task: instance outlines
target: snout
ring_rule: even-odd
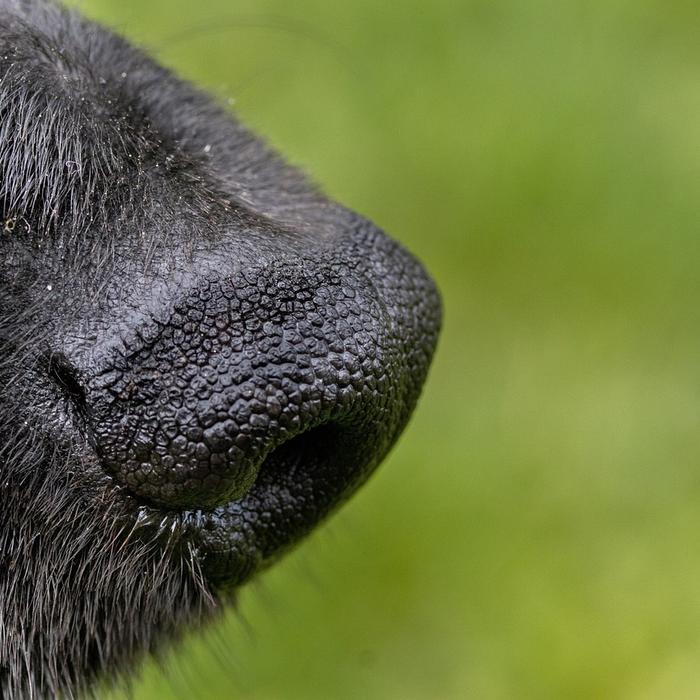
[[[433,352],[440,321],[440,304],[433,282],[411,255],[371,226],[350,236],[342,246],[301,256],[282,256],[250,265],[231,275],[206,278],[180,295],[166,321],[137,333],[145,342],[92,380],[88,395],[92,435],[104,467],[141,502],[160,510],[189,513],[203,548],[209,552],[210,571],[237,580],[308,531],[364,481],[393,445],[414,407]]]

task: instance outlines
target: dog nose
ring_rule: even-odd
[[[378,268],[351,259],[308,258],[279,260],[249,267],[229,277],[203,280],[180,297],[166,322],[137,333],[144,341],[93,379],[88,394],[91,430],[105,469],[142,501],[168,509],[210,509],[243,498],[263,472],[269,481],[272,473],[289,475],[303,463],[304,478],[313,479],[313,464],[327,473],[328,465],[338,465],[336,483],[326,488],[335,491],[345,490],[385,454],[411,409],[426,370],[439,320],[436,291],[417,263],[396,246],[395,264],[402,269],[385,269],[387,256]],[[382,286],[389,275],[394,282],[392,295]],[[413,331],[405,334],[407,318]]]

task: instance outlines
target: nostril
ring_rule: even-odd
[[[331,420],[301,432],[275,447],[266,457],[261,466],[251,492],[254,498],[267,499],[286,498],[285,493],[295,491],[306,495],[296,499],[298,509],[312,508],[308,518],[314,521],[332,508],[366,477],[380,449],[375,430],[368,425],[361,429],[342,422]]]
[[[75,369],[64,355],[60,353],[53,353],[48,357],[47,364],[47,371],[50,378],[71,401],[80,409],[84,409],[86,405],[86,397],[85,390],[79,380]]]
[[[331,458],[336,445],[340,442],[339,437],[342,428],[334,422],[329,422],[305,431],[282,443],[269,453],[263,463],[261,470],[263,477],[283,471],[287,476],[294,476],[298,469],[302,468],[306,471],[312,471],[318,464],[327,462]]]

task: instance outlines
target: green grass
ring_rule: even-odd
[[[442,287],[446,310],[444,334],[421,405],[408,431],[376,477],[326,528],[242,595],[240,609],[203,642],[195,638],[172,658],[167,676],[150,666],[136,689],[136,699],[193,697],[268,700],[616,698],[673,700],[700,697],[700,212],[697,193],[700,171],[700,5],[686,1],[422,0],[386,1],[180,0],[85,0],[83,8],[156,51],[161,60],[228,99],[246,121],[315,177],[329,193],[373,218],[423,259]]]

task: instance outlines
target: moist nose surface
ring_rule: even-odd
[[[168,509],[209,509],[242,498],[252,487],[262,469],[289,470],[301,459],[346,462],[353,452],[358,466],[385,449],[391,435],[377,437],[377,422],[394,423],[391,413],[397,411],[397,382],[387,367],[392,363],[385,342],[393,321],[370,281],[347,266],[301,261],[263,265],[225,280],[207,280],[183,295],[164,324],[141,330],[137,346],[119,354],[90,385],[91,428],[104,468],[141,500]],[[318,453],[312,440],[299,437],[327,425]]]

